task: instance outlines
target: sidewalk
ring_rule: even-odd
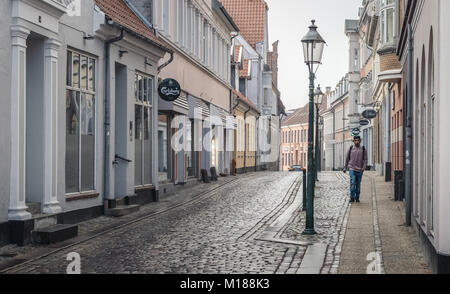
[[[404,203],[394,201],[394,184],[385,182],[383,177],[378,176],[373,172],[367,172],[364,177],[361,188],[361,203],[352,204],[346,230],[338,273],[345,274],[431,274],[418,245],[419,241],[413,229],[405,226],[404,215]]]

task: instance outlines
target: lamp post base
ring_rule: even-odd
[[[303,235],[315,235],[317,234],[315,230],[313,229],[305,229],[302,234]]]

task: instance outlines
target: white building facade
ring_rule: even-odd
[[[29,242],[29,231],[44,224],[73,223],[76,213],[78,221],[105,213],[104,209],[114,208],[121,199],[139,194],[138,190],[144,187],[151,190],[149,196],[139,198],[145,203],[156,199],[158,189],[157,176],[156,135],[158,62],[168,51],[146,27],[122,0],[106,1],[102,0],[68,1],[47,1],[7,0],[0,3],[1,32],[0,39],[2,48],[0,55],[2,77],[1,82],[5,95],[1,94],[3,126],[0,137],[2,159],[0,187],[0,227],[6,227],[10,224],[23,223],[24,231],[14,235],[19,239],[13,240],[3,233],[0,243],[14,242],[21,244]],[[120,7],[122,11],[116,11],[111,7]]]

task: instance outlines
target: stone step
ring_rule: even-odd
[[[41,203],[26,203],[27,209],[27,211],[33,215],[37,215],[41,213]]]
[[[32,241],[36,243],[43,244],[51,244],[60,242],[69,239],[76,237],[78,234],[78,225],[62,224],[57,224],[45,228],[37,229],[32,231]]]
[[[138,205],[124,205],[120,206],[115,207],[117,208],[107,209],[105,210],[105,214],[109,216],[118,217],[124,216],[138,211],[140,206]]]

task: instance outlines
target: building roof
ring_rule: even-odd
[[[264,0],[221,0],[222,3],[240,29],[240,33],[249,44],[256,50],[256,43],[265,41],[265,26],[267,5]]]
[[[237,45],[235,46],[234,57],[234,62],[236,63],[240,63],[242,58],[242,54],[243,46],[241,45]]]
[[[309,108],[308,104],[303,107],[296,110],[285,119],[282,122],[282,127],[285,127],[293,125],[305,124],[308,123]]]
[[[243,65],[241,70],[239,70],[239,77],[242,78],[251,78],[251,60],[247,59],[246,58],[243,62]]]
[[[111,19],[118,24],[128,30],[128,32],[136,34],[144,38],[151,43],[161,49],[166,51],[170,51],[166,46],[155,34],[151,28],[147,27],[144,23],[130,8],[125,2],[124,0],[95,0],[96,5]]]
[[[255,111],[259,113],[259,112],[256,106],[246,97],[240,92],[235,89],[232,89],[232,91],[237,97],[237,99],[243,102],[248,106],[250,107]]]
[[[278,115],[282,115],[280,114],[286,115],[285,106],[282,101],[280,97],[278,95],[277,99],[278,105]]]

